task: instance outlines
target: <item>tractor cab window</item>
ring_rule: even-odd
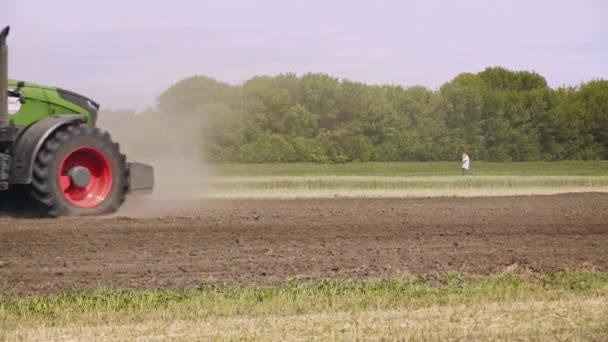
[[[8,113],[9,115],[13,115],[18,113],[22,105],[20,100],[18,97],[8,96]]]

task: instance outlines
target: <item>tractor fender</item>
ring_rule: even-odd
[[[54,115],[39,121],[26,128],[15,143],[10,175],[9,184],[27,184],[31,183],[33,170],[37,155],[44,143],[54,131],[63,126],[74,123],[84,123],[86,119],[83,115],[75,114],[67,114],[63,115]]]

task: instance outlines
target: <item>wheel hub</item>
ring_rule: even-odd
[[[58,184],[63,193],[64,197],[74,206],[82,208],[92,208],[97,206],[104,202],[110,193],[112,188],[113,178],[111,166],[110,162],[103,152],[93,147],[79,147],[67,154],[60,166]]]
[[[78,166],[74,166],[67,172],[67,176],[69,176],[72,185],[78,188],[84,189],[88,186],[91,180],[91,173],[86,167]]]

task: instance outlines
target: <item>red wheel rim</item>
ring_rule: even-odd
[[[96,206],[103,202],[107,197],[111,190],[113,180],[110,163],[104,154],[92,147],[81,147],[70,152],[64,159],[61,164],[59,171],[59,184],[65,198],[75,206],[83,208],[91,208]],[[81,188],[74,185],[68,175],[68,171],[76,166],[84,167],[90,172],[91,178],[89,184]]]

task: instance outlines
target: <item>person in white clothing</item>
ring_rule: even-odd
[[[470,158],[464,151],[462,154],[462,174],[465,175],[468,173],[470,166]]]

